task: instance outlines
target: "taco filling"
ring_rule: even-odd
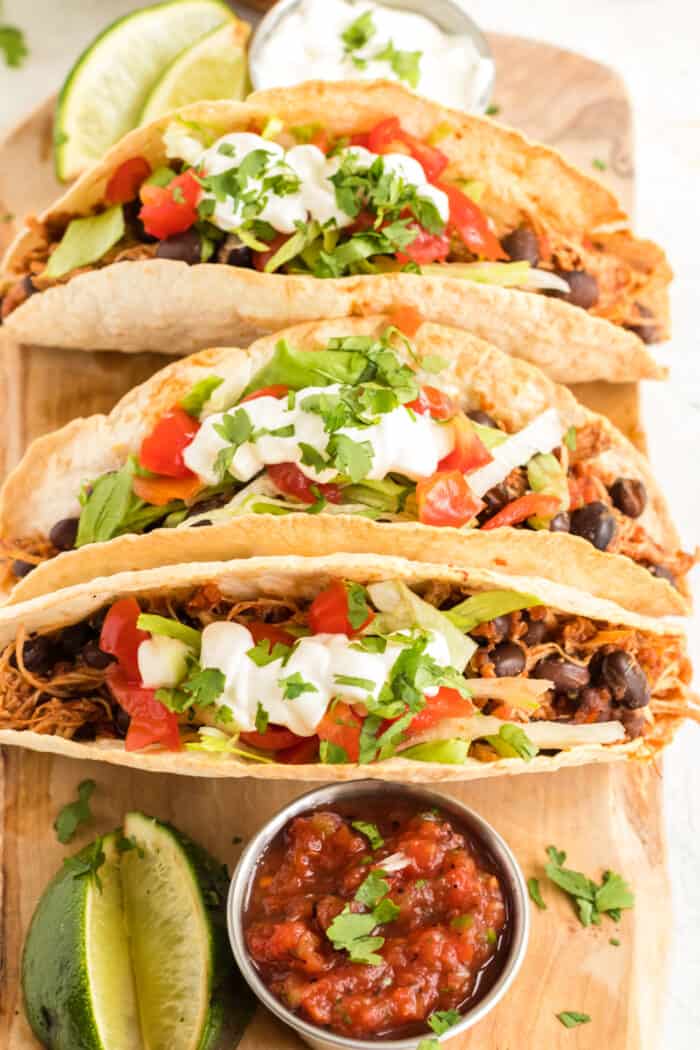
[[[693,564],[690,555],[665,549],[648,534],[639,520],[648,499],[643,481],[614,475],[601,457],[611,440],[598,422],[565,428],[555,408],[547,409],[513,434],[498,419],[498,410],[465,409],[454,381],[440,378],[448,363],[430,354],[419,357],[403,334],[390,327],[378,338],[362,335],[331,339],[324,350],[297,350],[282,339],[267,362],[250,379],[243,368],[236,379],[209,374],[159,417],[125,465],[88,482],[80,494],[81,514],[56,521],[47,540],[8,541],[4,545],[17,577],[58,551],[158,527],[189,528],[220,524],[245,514],[350,514],[382,522],[420,522],[426,525],[489,530],[501,527],[568,532],[583,537],[599,550],[624,554],[675,584]],[[404,346],[400,354],[391,343]]]
[[[658,337],[652,310],[638,299],[649,276],[616,254],[616,234],[562,233],[540,216],[530,215],[515,227],[499,218],[498,208],[479,204],[489,191],[477,168],[470,179],[450,177],[448,156],[439,149],[439,141],[455,129],[436,127],[428,142],[409,134],[395,117],[388,117],[363,133],[338,138],[320,124],[287,128],[274,117],[263,127],[223,135],[192,121],[174,119],[163,134],[167,163],[154,170],[144,156],[131,156],[113,171],[96,213],[74,219],[64,214],[44,226],[25,266],[5,287],[1,313],[4,318],[34,293],[113,262],[155,258],[253,268],[268,274],[300,274],[323,278],[398,271],[448,274],[479,282],[536,291],[560,298],[633,330],[647,342]]]
[[[471,591],[442,581],[424,586],[422,595],[395,578],[364,585],[337,577],[309,599],[256,597],[248,600],[227,599],[214,581],[169,598],[121,598],[85,620],[51,633],[26,637],[22,628],[0,657],[0,728],[27,730],[78,739],[124,738],[128,752],[155,745],[171,750],[189,749],[259,761],[298,763],[372,763],[394,757],[456,764],[472,759],[488,762],[505,757],[528,762],[540,752],[556,752],[584,745],[612,745],[642,737],[652,750],[666,739],[665,719],[688,715],[685,688],[690,672],[680,637],[620,626],[550,608],[535,595],[508,590]]]

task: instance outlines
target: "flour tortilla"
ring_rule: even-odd
[[[400,552],[414,559],[489,567],[508,566],[508,572],[545,576],[650,615],[683,614],[687,602],[675,588],[626,557],[599,552],[581,537],[507,529],[487,533],[424,526],[414,523],[377,523],[353,516],[291,515],[284,518],[250,515],[219,526],[160,530],[141,536],[127,536],[64,554],[45,563],[17,584],[12,599],[17,601],[114,570],[269,553]],[[78,494],[84,482],[123,465],[128,454],[137,454],[142,440],[162,414],[180,400],[199,379],[214,374],[224,378],[224,388],[241,392],[253,375],[268,361],[280,336],[299,349],[320,349],[333,337],[363,334],[378,336],[388,325],[387,317],[310,323],[261,339],[245,350],[216,348],[173,363],[127,394],[109,414],[79,419],[33,442],[0,491],[0,539],[11,540],[38,534],[45,537],[58,520],[80,513]],[[437,355],[449,363],[438,376],[418,373],[425,383],[437,382],[467,409],[493,410],[511,430],[518,430],[549,407],[557,407],[564,429],[597,420],[613,442],[598,460],[611,475],[642,478],[649,501],[640,521],[655,540],[672,549],[679,541],[648,462],[610,422],[580,405],[569,390],[555,384],[530,364],[510,357],[462,330],[423,323],[411,341],[416,353]],[[398,339],[394,350],[403,360],[411,360]]]
[[[472,591],[508,588],[540,596],[544,605],[564,613],[572,613],[658,635],[681,635],[680,626],[631,613],[608,601],[536,577],[514,577],[492,570],[473,571],[387,556],[336,554],[325,557],[306,558],[295,555],[163,567],[102,577],[13,606],[0,608],[0,649],[12,641],[21,625],[28,632],[47,633],[84,619],[118,598],[160,596],[183,598],[205,583],[214,583],[228,600],[248,600],[259,596],[310,599],[337,577],[364,584],[390,579],[402,580],[410,587],[433,583],[468,587]],[[241,777],[325,781],[345,780],[368,776],[404,782],[464,780],[523,772],[546,772],[583,763],[612,761],[634,755],[648,758],[669,739],[682,718],[657,717],[659,735],[620,744],[579,746],[551,757],[539,756],[530,762],[502,759],[488,764],[472,759],[459,766],[411,761],[399,758],[363,766],[261,764],[199,752],[125,752],[123,743],[111,740],[94,742],[73,741],[26,731],[0,730],[0,743],[152,771],[216,777]]]
[[[396,304],[414,304],[431,321],[454,324],[493,342],[507,352],[541,365],[555,380],[572,383],[599,379],[616,382],[661,377],[665,374],[636,335],[558,299],[451,278],[398,273],[324,280],[303,276],[268,275],[222,265],[202,264],[190,267],[178,261],[153,259],[116,263],[83,274],[28,299],[5,320],[8,328],[19,342],[90,350],[151,351],[187,353],[220,342],[244,345],[263,334],[302,321],[380,312]],[[634,259],[645,275],[637,299],[653,308],[661,338],[667,334],[669,267],[661,250],[650,242],[633,239],[626,216],[610,191],[566,162],[556,151],[530,142],[517,132],[484,118],[445,109],[395,84],[379,81],[368,84],[309,82],[293,88],[255,93],[245,102],[202,102],[182,109],[182,118],[210,126],[220,133],[262,126],[272,113],[289,126],[320,122],[339,135],[365,131],[388,115],[398,116],[406,129],[424,139],[440,124],[454,129],[438,143],[450,161],[449,178],[478,178],[487,184],[483,203],[498,222],[511,226],[536,217],[568,234],[616,230],[615,254]],[[141,154],[155,168],[166,161],[162,135],[173,115],[131,132],[39,218],[49,224],[92,213],[102,201],[109,176],[124,160]],[[3,264],[5,276],[24,272],[28,256],[43,240],[38,227],[26,227],[10,247]]]

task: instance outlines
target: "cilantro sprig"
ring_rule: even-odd
[[[92,813],[90,807],[90,800],[94,792],[96,785],[94,780],[85,779],[78,786],[76,800],[65,805],[59,812],[54,822],[54,828],[59,842],[63,844],[70,843],[81,825],[89,822],[92,818]]]
[[[614,922],[619,922],[623,911],[634,907],[634,895],[629,885],[622,876],[611,870],[606,870],[600,883],[580,872],[564,866],[568,855],[550,844],[546,851],[549,859],[544,869],[547,878],[569,896],[576,907],[580,922],[585,926],[600,924],[602,915],[606,913]],[[528,887],[532,900],[541,908],[547,908],[541,895],[538,880],[531,878],[528,882]]]
[[[341,913],[337,915],[327,929],[326,934],[336,950],[346,950],[351,961],[372,965],[380,965],[383,960],[377,952],[385,942],[385,938],[379,935],[373,935],[373,931],[379,926],[395,920],[400,912],[400,908],[386,895],[389,890],[389,884],[386,880],[387,872],[378,867],[370,872],[357,889],[354,900],[370,910],[366,912],[353,912],[347,903]]]

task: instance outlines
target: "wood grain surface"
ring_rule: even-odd
[[[450,792],[478,809],[511,843],[527,875],[541,875],[547,844],[568,850],[571,865],[597,878],[610,866],[633,882],[638,906],[624,917],[618,930],[607,918],[599,928],[581,928],[567,900],[552,887],[545,888],[548,910],[534,913],[532,938],[524,968],[507,998],[474,1031],[445,1045],[457,1050],[657,1050],[670,922],[659,774],[653,766],[575,768],[549,776],[525,776],[506,781],[450,787]],[[19,973],[22,939],[39,895],[68,852],[56,840],[52,827],[58,808],[74,797],[76,786],[87,775],[98,781],[94,799],[95,822],[75,841],[75,848],[119,823],[125,811],[133,807],[173,821],[230,864],[237,859],[233,836],[247,837],[278,808],[301,790],[292,783],[219,782],[149,775],[9,749],[2,753],[4,777],[0,777],[2,929],[0,936],[0,1048],[30,1050],[36,1045],[22,1015]],[[633,187],[631,116],[624,87],[612,71],[575,54],[531,41],[497,35],[491,38],[499,70],[494,100],[501,107],[499,118],[558,148],[588,171],[596,157],[608,166],[603,174],[631,210]],[[163,365],[163,356],[74,353],[6,346],[2,400],[4,470],[17,461],[28,441],[76,416],[109,409],[125,391]],[[47,102],[19,126],[0,149],[0,214],[41,210],[58,194],[50,163],[51,102]],[[635,386],[591,384],[581,391],[587,404],[604,409],[638,444],[643,441]],[[300,1042],[260,1010],[242,1043],[242,1050],[299,1050]],[[554,1015],[563,1010],[587,1012],[593,1022],[573,1030],[564,1029]],[[0,244],[11,236],[12,222],[0,224]],[[622,944],[614,948],[608,941],[616,935]]]

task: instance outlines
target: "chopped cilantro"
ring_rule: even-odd
[[[384,937],[370,935],[378,924],[373,913],[363,914],[355,914],[350,912],[349,904],[342,911],[327,928],[326,934],[336,950],[346,950],[351,961],[373,965],[378,965],[382,963],[382,957],[375,951],[384,945]]]
[[[374,824],[358,820],[351,823],[352,827],[364,835],[369,841],[370,846],[372,850],[377,850],[384,844],[384,840],[379,831],[378,827]]]
[[[574,1011],[564,1011],[555,1015],[564,1027],[568,1028],[572,1028],[591,1022],[591,1017],[587,1014]]]
[[[619,939],[617,938],[610,938],[609,943],[612,946],[618,947],[621,943]]]
[[[335,674],[334,681],[335,685],[352,687],[364,690],[371,693],[374,689],[376,684],[373,680],[349,675]]]
[[[214,469],[222,481],[230,469],[233,458],[238,448],[251,439],[253,428],[249,415],[244,409],[240,408],[234,413],[225,413],[221,422],[214,424],[214,430],[229,443],[226,447],[220,450],[215,460]]]
[[[458,1010],[453,1009],[442,1011],[435,1011],[427,1019],[428,1024],[436,1034],[440,1035],[445,1033],[459,1021],[461,1016]]]
[[[496,932],[493,928],[488,928],[485,934],[486,940],[490,945],[496,944],[498,938]]]
[[[77,791],[78,796],[77,800],[67,804],[59,811],[54,823],[54,827],[59,842],[66,844],[71,842],[76,832],[81,825],[90,821],[92,817],[89,803],[96,786],[95,781],[87,778],[79,784]]]
[[[6,65],[11,68],[19,68],[23,63],[29,53],[23,32],[18,27],[7,25],[0,25],[0,50],[4,55]]]
[[[577,907],[580,921],[584,926],[600,924],[602,914],[606,914],[615,921],[619,921],[622,911],[634,907],[634,896],[625,880],[618,874],[609,870],[605,871],[602,882],[598,884],[580,872],[562,867],[567,857],[564,852],[551,846],[546,849],[550,860],[545,867],[546,876],[572,898]]]
[[[355,894],[355,899],[370,908],[374,908],[381,898],[385,896],[389,889],[389,885],[385,878],[387,873],[382,868],[376,868],[365,878],[358,888]]]
[[[388,62],[396,76],[415,90],[418,86],[420,78],[420,60],[423,52],[417,51],[405,51],[397,50],[392,41],[389,41],[384,49],[374,56],[374,60]]]
[[[592,167],[600,171],[603,171],[607,169],[607,165],[604,161],[599,158],[594,158],[592,161]]]
[[[200,708],[211,706],[223,692],[225,687],[225,675],[218,668],[211,668],[201,669],[198,663],[193,661],[188,677],[175,688],[163,688],[156,690],[156,698],[169,709],[176,712],[184,712],[195,706]]]
[[[299,672],[296,672],[285,678],[280,679],[278,683],[283,690],[283,697],[287,700],[293,700],[306,693],[315,693],[319,691],[313,683],[304,680]]]
[[[320,759],[323,764],[347,764],[350,760],[345,748],[329,740],[321,740],[319,747],[319,753]]]
[[[106,859],[101,836],[75,856],[67,858],[62,865],[74,878],[92,878],[101,893],[102,886],[98,871]]]
[[[332,436],[327,446],[327,450],[333,464],[340,474],[347,476],[354,483],[358,482],[368,475],[371,468],[374,452],[372,444],[367,441],[357,442],[343,434],[337,433]]]
[[[246,652],[247,657],[258,667],[263,667],[277,660],[281,659],[284,665],[292,651],[292,647],[279,642],[272,643],[267,639],[261,639],[257,644]]]
[[[346,53],[360,49],[366,45],[376,32],[376,27],[374,23],[372,12],[368,10],[361,15],[346,27],[341,34],[341,39],[345,46]]]
[[[528,892],[531,899],[537,906],[540,910],[546,910],[547,906],[542,897],[540,887],[539,880],[534,877],[530,877],[527,882]]]
[[[352,628],[358,631],[371,616],[366,588],[359,584],[355,583],[346,583],[345,586],[347,598],[348,612],[348,619]]]
[[[501,726],[498,735],[488,735],[483,738],[503,757],[518,757],[527,762],[531,761],[538,753],[539,749],[530,739],[522,728],[514,724],[509,723]]]
[[[257,732],[261,734],[265,733],[267,729],[269,721],[269,714],[260,702],[258,701],[255,719],[255,727]]]
[[[428,1037],[421,1040],[417,1046],[416,1050],[440,1050],[440,1044],[437,1038],[433,1037]]]
[[[499,114],[501,110],[501,106],[497,104],[492,103],[487,106],[486,111],[486,115],[493,116]]]
[[[454,929],[461,931],[471,928],[473,924],[473,916],[468,913],[467,913],[453,917],[450,921],[450,926]]]

